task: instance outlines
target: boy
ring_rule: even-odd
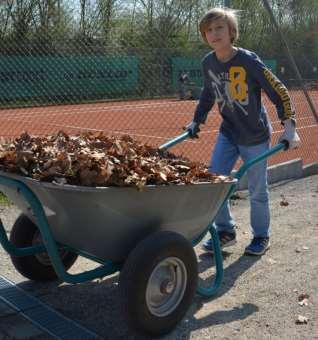
[[[206,13],[201,20],[199,25],[202,38],[214,50],[206,55],[202,62],[204,81],[204,86],[192,122],[187,125],[186,129],[192,138],[197,137],[200,124],[204,124],[208,113],[216,101],[223,119],[209,167],[210,172],[226,175],[230,174],[239,156],[244,162],[268,150],[270,145],[271,126],[265,109],[261,101],[261,89],[263,89],[276,107],[278,116],[284,127],[284,132],[279,140],[287,140],[290,148],[298,147],[299,141],[295,126],[295,114],[286,88],[264,64],[255,53],[233,46],[234,42],[238,37],[238,24],[235,11],[221,8],[214,8]],[[248,172],[248,188],[250,196],[250,219],[253,235],[252,241],[245,249],[245,254],[262,255],[269,248],[270,220],[267,178],[267,162],[265,160],[253,166]],[[221,247],[233,245],[236,241],[235,224],[229,209],[229,202],[226,203],[216,217],[214,223],[219,236]],[[212,242],[209,240],[203,244],[203,248],[207,251],[213,252]]]

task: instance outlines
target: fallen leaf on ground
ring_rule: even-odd
[[[274,260],[275,259],[269,258],[268,261],[269,264],[274,264],[278,262]]]
[[[298,324],[307,324],[309,319],[307,317],[300,315],[298,315],[298,316],[295,323]]]
[[[306,299],[304,299],[298,302],[300,303],[297,303],[301,306],[308,306],[309,302],[309,300],[305,298]]]
[[[243,193],[239,192],[236,192],[232,194],[230,198],[232,200],[245,200],[246,198]]]
[[[309,299],[310,295],[309,297],[309,294],[303,293],[298,296],[298,301],[301,301],[305,299]]]
[[[281,195],[282,201],[281,199],[280,206],[288,206],[289,204],[289,203],[286,199],[284,195]]]

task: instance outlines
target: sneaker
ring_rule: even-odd
[[[252,255],[263,255],[270,246],[270,244],[269,237],[254,237],[251,242],[245,249],[245,254]]]
[[[218,235],[220,243],[220,247],[222,248],[234,245],[236,242],[236,233],[234,232],[218,231]],[[214,252],[213,242],[212,239],[210,239],[203,243],[202,248],[204,250],[207,252],[212,253]]]

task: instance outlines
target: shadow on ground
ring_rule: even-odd
[[[118,286],[119,274],[97,281],[97,280],[75,285],[64,284],[57,281],[49,283],[39,283],[28,281],[20,283],[19,286],[44,302],[50,305],[56,310],[65,316],[81,324],[105,339],[137,339],[144,340],[152,338],[146,336],[136,335],[134,331],[129,329],[120,312],[120,299]],[[197,311],[201,309],[205,301],[210,301],[221,296],[231,289],[238,278],[258,261],[258,257],[241,256],[241,257],[224,269],[224,276],[223,281],[215,297],[206,300],[206,299],[196,296],[184,320],[169,334],[161,339],[189,339],[192,331],[199,329],[241,320],[258,311],[258,307],[253,304],[245,304],[237,306],[230,310],[222,310],[209,314],[202,318],[198,319],[194,316]],[[199,269],[200,273],[214,266],[213,259],[210,255],[201,255],[199,258]],[[200,278],[200,284],[212,283],[213,277],[208,277],[203,280]],[[228,253],[224,252],[223,256],[225,260],[228,256]]]

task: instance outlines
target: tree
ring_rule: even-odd
[[[100,12],[99,20],[100,20],[102,36],[105,41],[108,41],[111,29],[112,20],[114,15],[114,9],[116,1],[117,0],[98,0],[99,14]]]
[[[8,33],[9,23],[11,10],[12,10],[13,3],[10,3],[9,5],[3,2],[1,2],[0,5],[0,40],[3,40],[4,38]]]
[[[7,0],[6,2],[8,14],[10,16],[12,28],[12,34],[13,38],[17,41],[22,40],[22,41],[29,35],[31,28],[31,24],[33,16],[33,12],[35,8],[37,0]]]

